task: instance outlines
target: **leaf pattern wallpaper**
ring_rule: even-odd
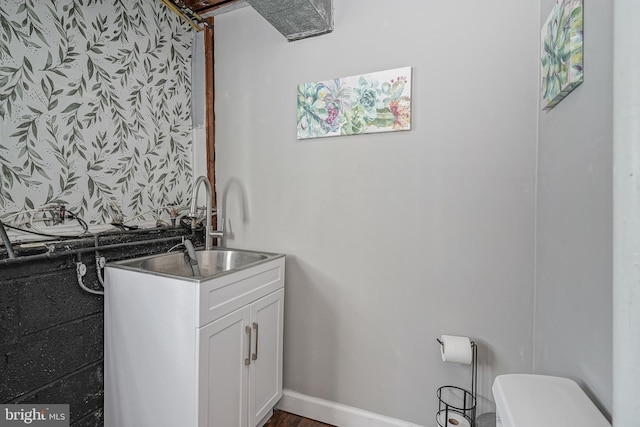
[[[191,56],[192,34],[187,24],[156,0],[0,0],[0,176],[0,217],[49,205],[62,204],[90,223],[111,223],[113,202],[117,203],[127,218],[169,203],[185,203],[192,177],[191,94]]]

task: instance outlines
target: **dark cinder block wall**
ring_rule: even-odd
[[[4,403],[70,403],[72,426],[102,426],[103,373],[103,297],[84,292],[77,284],[75,258],[21,265],[8,275],[3,271],[0,287],[0,300],[2,304],[0,315],[0,400]],[[94,283],[88,276],[86,283]]]
[[[76,274],[77,255],[67,255],[62,257],[0,266],[0,403],[15,403],[70,404],[71,425],[75,427],[103,426],[103,297],[86,292],[79,287]],[[175,241],[142,244],[121,249],[101,250],[101,254],[109,261],[165,252],[177,243],[186,231],[176,229],[150,235],[143,233],[123,233],[101,238],[102,245],[176,236]],[[81,255],[88,269],[83,282],[90,288],[100,288],[96,273],[94,252]],[[86,239],[63,244],[73,249],[94,245],[93,239]]]

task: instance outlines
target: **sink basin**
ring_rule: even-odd
[[[200,276],[195,276],[191,265],[183,252],[174,252],[118,262],[114,266],[155,274],[194,279],[204,279],[249,267],[283,255],[242,250],[220,248],[211,250],[201,250],[196,252]]]

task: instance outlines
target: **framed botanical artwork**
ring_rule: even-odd
[[[583,62],[583,0],[558,0],[541,30],[541,93],[543,109],[550,110],[579,85],[583,82],[584,77]]]
[[[401,68],[367,74],[309,83],[300,84],[297,88],[297,138],[302,139],[406,130],[411,129],[411,67]]]

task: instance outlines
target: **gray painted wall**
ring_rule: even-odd
[[[640,52],[637,48],[637,42],[640,38],[640,28],[637,24],[637,18],[640,14],[640,3],[634,0],[618,0],[614,8],[614,238],[614,308],[613,415],[615,427],[634,427],[640,417],[640,403],[635,392],[640,381],[640,361],[638,357],[640,350],[640,271],[638,267],[638,254],[640,250],[640,174],[640,152],[639,148],[640,134],[640,81],[636,71],[640,65]]]
[[[406,0],[397,5],[381,0],[335,0],[335,30],[331,34],[289,43],[250,7],[216,17],[216,163],[219,200],[227,217],[228,246],[287,252],[285,335],[285,388],[422,425],[435,425],[436,389],[443,384],[469,385],[469,367],[442,363],[435,338],[444,333],[470,336],[481,343],[480,394],[488,399],[494,375],[507,372],[531,372],[533,360],[534,192],[538,58],[538,2],[511,0],[441,2]],[[296,141],[296,84],[395,68],[413,66],[413,131]],[[483,399],[481,412],[493,408]]]
[[[562,375],[576,379],[608,416],[612,408],[612,91],[612,50],[613,44],[612,1],[584,0],[584,27],[585,47],[584,60],[585,82],[552,110],[539,113],[539,136],[537,194],[535,349],[534,369],[536,373]],[[541,27],[554,4],[554,0],[541,0]]]

